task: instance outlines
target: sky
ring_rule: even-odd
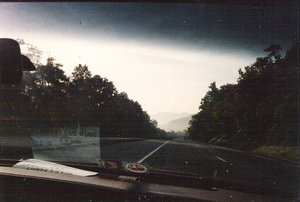
[[[201,100],[206,93],[211,82],[216,81],[218,86],[228,83],[236,83],[238,76],[238,69],[253,63],[258,56],[265,56],[264,49],[274,43],[282,45],[285,49],[297,42],[299,34],[299,12],[295,9],[277,7],[266,9],[266,8],[237,5],[195,4],[174,4],[106,3],[0,3],[0,38],[23,39],[27,42],[36,46],[43,51],[43,60],[50,56],[55,58],[57,62],[63,64],[63,69],[69,76],[77,64],[87,64],[93,75],[98,74],[113,82],[119,92],[125,91],[130,98],[140,103],[143,109],[151,115],[162,112],[183,113],[196,114]]]

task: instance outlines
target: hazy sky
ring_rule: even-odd
[[[69,75],[77,64],[87,64],[91,72],[107,78],[114,83],[119,92],[125,91],[131,99],[138,101],[149,114],[154,114],[160,112],[179,112],[196,113],[201,100],[207,90],[210,83],[216,81],[218,86],[223,84],[236,82],[238,69],[250,64],[254,61],[257,56],[263,56],[263,49],[273,43],[281,44],[285,48],[289,47],[296,42],[299,34],[298,25],[298,13],[297,9],[278,8],[265,9],[240,6],[191,4],[187,5],[181,4],[154,4],[80,3],[0,3],[0,37],[24,39],[28,43],[33,44],[44,52],[44,57],[51,56],[64,65],[63,70]]]

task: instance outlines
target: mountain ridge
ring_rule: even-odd
[[[157,121],[158,123],[158,125],[163,125],[169,123],[171,121],[185,117],[190,116],[192,115],[190,114],[185,112],[179,113],[165,112],[161,112],[159,113],[153,114],[152,113],[151,118]]]
[[[166,131],[171,131],[180,132],[188,128],[189,122],[191,119],[192,115],[191,115],[177,119],[175,119],[165,124],[161,125],[159,125],[159,129],[160,128]]]

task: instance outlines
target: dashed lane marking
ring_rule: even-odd
[[[233,165],[233,164],[227,161],[220,157],[217,156],[215,157],[223,162],[230,164],[232,167]]]
[[[161,145],[154,150],[149,153],[137,162],[137,163],[141,163],[156,152],[162,147],[170,142],[171,141],[167,141]]]

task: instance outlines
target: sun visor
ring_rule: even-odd
[[[20,46],[18,42],[12,39],[4,38],[0,38],[0,84],[15,84],[19,83],[22,79],[23,75],[23,71],[31,71],[35,70],[35,67],[28,57],[25,56],[21,54],[21,51]]]

